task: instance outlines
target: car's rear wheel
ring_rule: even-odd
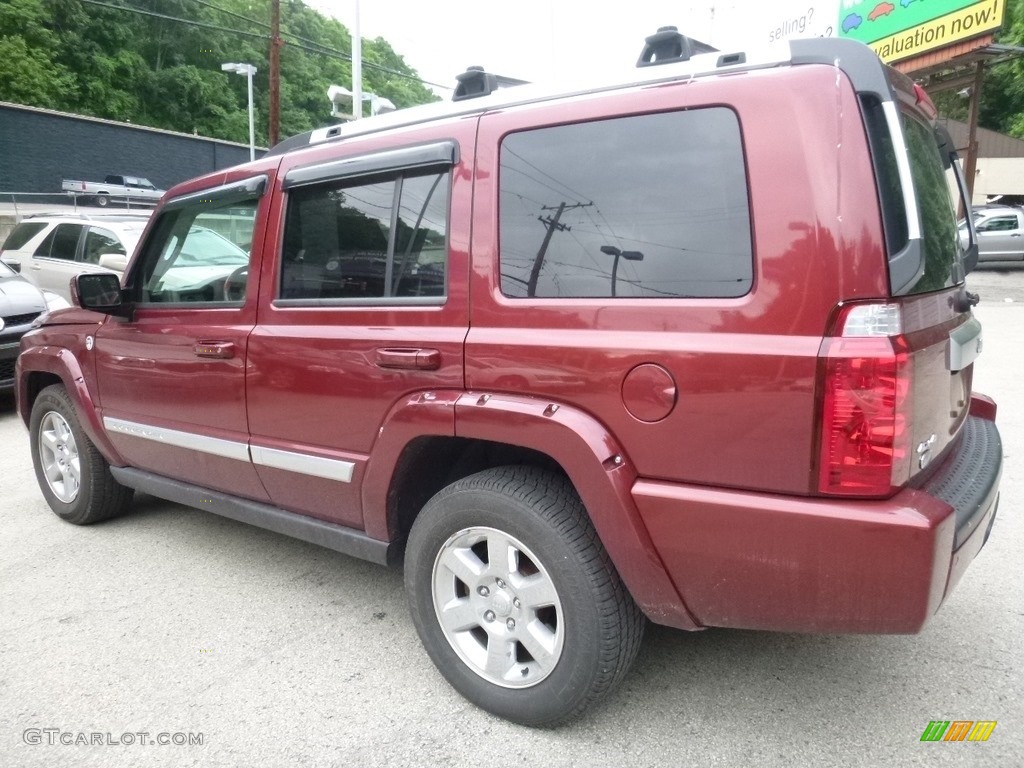
[[[134,492],[116,482],[106,461],[82,429],[73,403],[64,386],[59,384],[47,387],[36,398],[30,418],[31,452],[38,483],[50,507],[59,517],[74,524],[85,525],[108,519],[127,510]]]
[[[108,206],[109,202],[109,195],[104,193],[99,193],[95,199],[96,204],[100,207],[104,207]]]
[[[487,470],[453,483],[431,499],[418,517],[408,539],[405,580],[414,623],[431,658],[451,684],[470,701],[495,714],[526,725],[552,727],[577,716],[621,681],[639,650],[645,621],[614,569],[571,484],[563,477],[531,467],[509,466]]]

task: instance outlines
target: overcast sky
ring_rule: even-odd
[[[722,47],[738,47],[752,39],[765,38],[763,30],[785,17],[807,12],[808,0],[736,0],[732,2],[637,0],[617,4],[580,0],[387,0],[359,0],[361,37],[365,38],[384,37],[425,80],[453,87],[455,75],[472,65],[482,65],[490,72],[535,82],[549,79],[560,70],[585,68],[594,73],[621,71],[634,65],[646,36],[654,33],[659,26],[675,25],[685,34]],[[354,28],[357,0],[304,0],[308,4]]]

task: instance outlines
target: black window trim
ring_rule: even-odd
[[[458,162],[458,144],[452,140],[436,142],[358,155],[328,162],[322,162],[293,168],[286,173],[282,188],[286,190],[296,187],[324,182],[392,172],[402,172],[428,168],[434,166],[455,166]]]
[[[264,174],[240,181],[203,190],[179,196],[168,201],[161,210],[161,215],[168,210],[176,210],[203,201],[221,203],[229,203],[233,200],[252,199],[260,199],[268,189],[268,176]]]

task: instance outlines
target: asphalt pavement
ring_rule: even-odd
[[[0,396],[0,510],[0,765],[5,766],[404,766],[864,766],[1024,766],[1024,570],[1020,565],[1024,534],[1024,270],[984,269],[969,279],[984,299],[976,311],[985,328],[985,349],[976,367],[975,388],[996,397],[1006,456],[1000,510],[990,541],[942,609],[917,636],[815,636],[722,630],[688,633],[651,626],[634,669],[619,689],[584,719],[556,731],[533,731],[492,717],[465,702],[446,684],[422,650],[406,610],[401,574],[199,511],[141,496],[132,515],[85,529],[65,524],[48,511],[32,473],[27,434],[8,396]],[[921,735],[931,720],[997,721],[988,742],[921,742]]]

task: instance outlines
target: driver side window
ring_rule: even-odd
[[[252,238],[258,199],[215,201],[199,197],[193,202],[164,212],[148,245],[136,286],[137,300],[140,305],[194,303],[221,305],[242,303],[245,299]]]

